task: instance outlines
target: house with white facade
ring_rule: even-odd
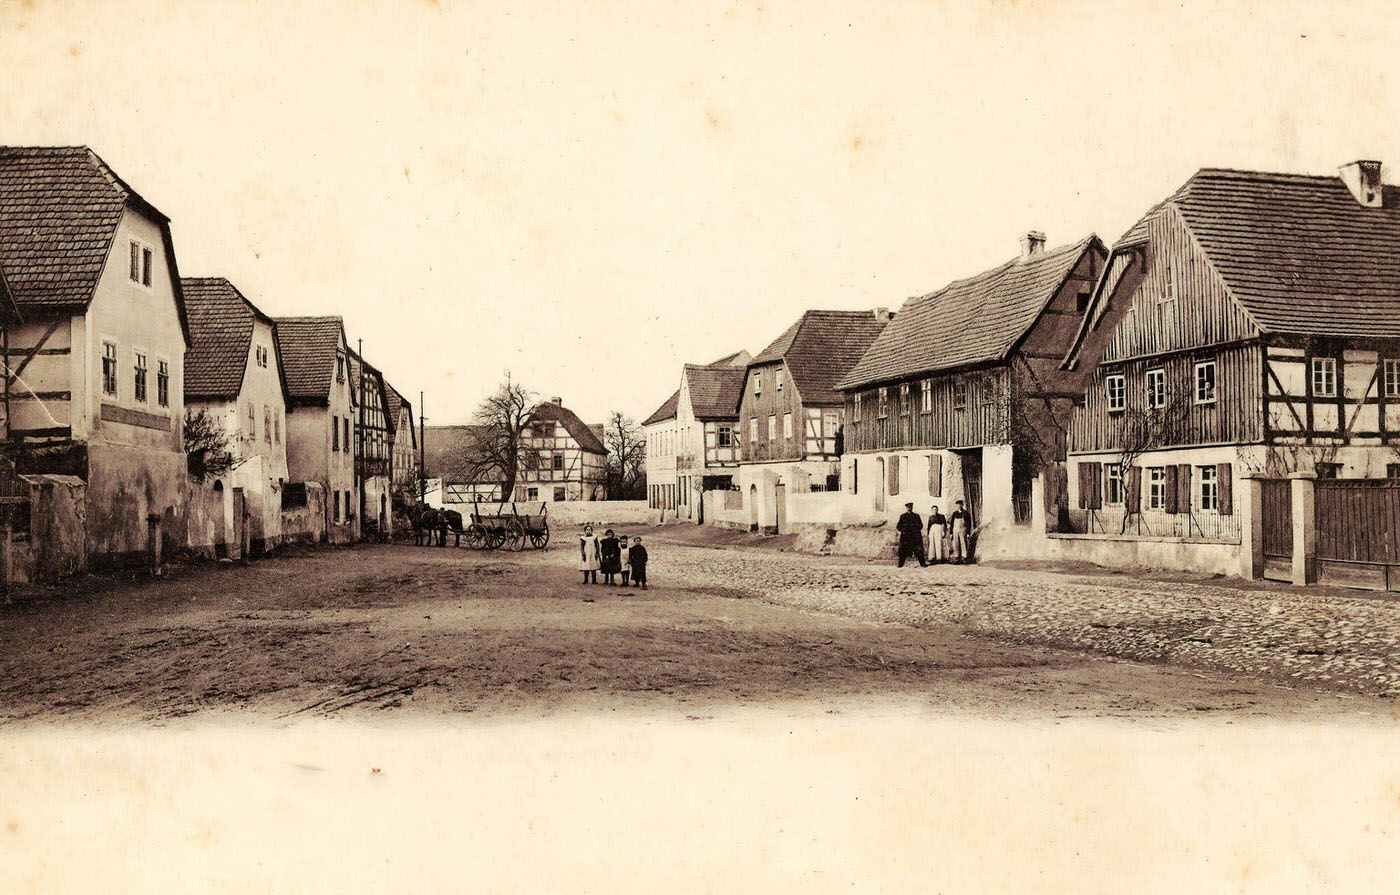
[[[642,422],[643,436],[646,442],[646,470],[649,508],[674,511],[677,505],[677,411],[680,394],[679,389]]]
[[[190,346],[184,368],[184,390],[187,407],[202,409],[221,424],[239,464],[213,485],[218,490],[228,489],[235,497],[227,502],[228,516],[221,521],[225,532],[237,532],[236,543],[246,544],[254,555],[281,544],[282,489],[289,477],[285,434],[287,395],[274,321],[255,306],[227,279],[220,277],[182,278],[190,329]],[[246,539],[240,526],[247,524]]]

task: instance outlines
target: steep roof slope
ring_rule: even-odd
[[[1368,207],[1359,203],[1339,177],[1294,175],[1202,168],[1169,201],[1179,212],[1230,292],[1263,331],[1310,335],[1367,336],[1400,336],[1400,188],[1387,185],[1382,190],[1382,207]]]
[[[1092,234],[1076,243],[1014,259],[981,274],[951,283],[935,293],[909,299],[839,386],[849,389],[909,376],[1001,360],[1033,325],[1088,249],[1102,245]]]
[[[783,359],[804,403],[814,405],[839,405],[843,399],[836,386],[858,362],[889,322],[889,318],[870,311],[836,311],[812,310],[807,312],[753,360],[754,366]]]
[[[273,320],[261,311],[228,280],[221,277],[181,278],[190,325],[190,343],[184,361],[184,390],[187,398],[204,399],[236,398],[241,391],[246,372],[255,318],[275,327]],[[282,368],[280,353],[274,344],[273,352],[285,390],[285,372]]]
[[[86,146],[67,147],[0,147],[0,261],[13,303],[20,310],[81,312],[90,303],[126,205],[131,204],[160,224],[180,322],[188,337],[188,323],[166,216],[139,195]]]
[[[382,373],[378,368],[366,361],[353,349],[348,349],[349,373],[352,390],[357,395],[361,387],[362,367],[366,389],[376,386],[380,402],[380,410],[386,422],[386,427],[392,430],[396,421],[392,413],[387,385]]]
[[[555,421],[562,424],[583,451],[598,454],[607,454],[601,438],[601,425],[596,428],[584,423],[572,410],[552,402],[541,402],[535,409],[532,415],[532,420],[545,421]]]
[[[701,420],[737,419],[747,373],[745,368],[723,365],[710,365],[704,366],[687,364],[683,368],[694,416]]]
[[[678,408],[679,390],[677,390],[649,416],[642,422],[642,426],[648,426],[676,418]]]
[[[284,317],[275,319],[277,342],[282,355],[289,398],[295,403],[328,403],[337,352],[343,332],[343,321],[338,315],[317,317]]]
[[[425,427],[423,451],[424,475],[428,477],[440,477],[453,482],[466,482],[471,480],[470,459],[475,456],[477,434],[482,427],[471,425]]]

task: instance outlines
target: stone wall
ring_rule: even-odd
[[[285,508],[281,512],[281,525],[283,541],[287,543],[320,544],[327,540],[326,520],[328,516],[326,508],[327,496],[324,487],[318,482],[304,482],[306,494],[305,506]]]
[[[662,511],[650,508],[646,500],[627,501],[577,501],[553,502],[549,504],[548,515],[552,528],[579,526],[586,522],[601,523],[656,524],[660,522]],[[539,503],[529,506],[528,512],[539,512]],[[525,513],[528,509],[523,505],[517,504],[520,512]]]
[[[87,545],[85,536],[87,485],[72,475],[20,475],[21,480],[30,486],[30,525],[27,540],[12,545],[12,581],[52,581],[86,572],[88,567]]]

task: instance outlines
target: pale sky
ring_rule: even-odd
[[[1400,162],[1400,14],[1383,5],[1014,3],[742,3],[230,2],[66,3],[41,1],[0,5],[0,141],[12,144],[88,144],[171,219],[182,274],[227,276],[269,314],[343,314],[350,336],[412,401],[425,389],[429,425],[461,422],[506,369],[545,398],[557,395],[591,422],[615,408],[642,418],[676,388],[682,362],[703,362],[745,347],[755,354],[806,308],[897,308],[904,299],[1007,260],[1025,229],[1043,229],[1054,246],[1097,232],[1109,242],[1202,165],[1326,173],[1357,157]]]

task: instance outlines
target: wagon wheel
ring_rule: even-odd
[[[517,520],[513,520],[507,524],[505,532],[505,544],[506,548],[516,552],[524,549],[525,533],[523,525]]]
[[[465,531],[467,546],[473,549],[484,549],[487,545],[488,537],[485,529],[478,524],[470,524]]]
[[[486,529],[486,546],[492,550],[500,548],[506,542],[506,533],[503,528],[497,527]]]
[[[532,546],[536,549],[544,549],[549,541],[549,532],[548,528],[537,530],[530,531],[530,539]]]

